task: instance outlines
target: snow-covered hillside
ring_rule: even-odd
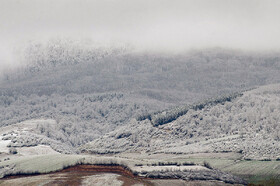
[[[174,153],[221,152],[234,152],[241,153],[244,159],[275,159],[280,157],[280,120],[279,116],[280,110],[280,84],[273,84],[275,85],[264,86],[245,92],[241,96],[234,99],[234,100],[214,105],[207,105],[203,108],[191,109],[184,115],[169,123],[155,127],[152,125],[151,121],[147,119],[139,122],[135,120],[130,125],[122,127],[84,146],[82,150],[94,153],[123,152],[124,151],[142,151],[144,150],[153,152]]]
[[[258,86],[280,82],[280,60],[279,53],[264,53],[260,54],[222,49],[208,49],[177,54],[164,54],[133,51],[129,48],[120,46],[116,47],[110,46],[99,47],[90,41],[53,40],[46,43],[34,43],[26,47],[23,60],[24,65],[20,68],[5,72],[0,79],[0,128],[29,120],[40,119],[51,119],[56,121],[56,125],[40,125],[33,131],[34,137],[28,136],[22,145],[30,145],[31,138],[36,138],[38,142],[45,137],[50,141],[54,140],[54,144],[62,144],[74,150],[80,146],[99,138],[105,134],[115,130],[122,126],[126,127],[135,118],[140,119],[154,113],[151,119],[154,126],[161,125],[172,121],[186,112],[189,108],[183,105],[203,101],[192,109],[201,109],[204,104],[208,106],[233,99],[240,94],[220,98],[217,103],[214,99],[210,105],[207,99],[242,91]],[[228,131],[236,131],[237,123],[229,128],[224,121],[219,128],[211,128],[212,122],[216,123],[214,116],[210,118],[205,117],[201,122],[210,122],[198,131],[194,131],[187,126],[180,128],[175,134],[181,139],[180,135],[189,136],[183,143],[190,138],[190,144],[198,135],[199,141],[201,136],[210,137],[220,137]],[[207,129],[207,127],[217,131],[216,133]],[[60,152],[64,152],[64,150],[55,149]],[[145,129],[151,128],[149,124]],[[146,124],[142,121],[141,126]],[[144,140],[140,140],[144,145]],[[203,134],[207,132],[212,134]]]

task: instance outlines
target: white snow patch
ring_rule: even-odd
[[[25,156],[28,155],[38,155],[55,154],[60,154],[60,153],[53,150],[50,146],[44,145],[37,145],[39,146],[29,147],[25,147],[17,148],[18,153]]]
[[[207,170],[209,169],[203,166],[195,165],[193,166],[148,166],[134,167],[133,169],[139,172],[145,171],[150,172],[155,171],[159,171],[170,170],[174,171],[178,170],[182,171],[187,170]]]
[[[2,140],[2,138],[0,135],[0,153],[9,153],[9,148],[6,146],[12,141],[10,140]]]
[[[51,119],[31,119],[33,120],[28,120],[18,123],[10,125],[5,127],[1,127],[0,135],[4,134],[5,133],[14,131],[15,132],[23,132],[35,130],[38,124],[44,124],[55,125],[58,123],[55,120]]]
[[[116,174],[111,174],[105,173],[107,174],[99,174],[85,177],[85,178],[82,183],[83,186],[89,186],[93,185],[98,186],[109,186],[113,185],[115,186],[119,186],[123,185],[123,182],[117,179],[120,176]]]

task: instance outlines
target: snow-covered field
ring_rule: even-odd
[[[170,170],[174,171],[181,170],[179,171],[190,170],[197,170],[195,171],[202,170],[207,170],[209,169],[203,166],[198,165],[190,166],[185,166],[181,165],[183,166],[140,166],[134,167],[134,171],[135,170],[139,172],[147,171],[150,172],[155,171]]]
[[[34,131],[37,127],[37,126],[41,124],[46,125],[55,125],[56,123],[56,121],[52,119],[43,119],[37,118],[39,119],[34,119],[28,120],[13,124],[7,126],[1,127],[0,134],[1,135],[5,134],[6,133],[10,133],[25,132],[30,132]]]
[[[55,154],[59,154],[59,152],[54,151],[50,146],[44,145],[37,145],[39,146],[29,147],[21,147],[17,148],[18,155],[19,154],[24,156],[33,155],[38,155]]]
[[[0,134],[0,153],[4,153],[8,154],[10,151],[10,147],[9,147],[11,142],[14,137],[19,137],[24,134],[32,133],[36,129],[39,124],[51,125],[55,125],[56,121],[52,119],[32,119],[34,120],[29,120],[18,123],[3,127],[1,127]],[[22,156],[29,155],[50,154],[54,154],[58,153],[48,146],[46,145],[37,145],[39,146],[25,147],[18,147],[14,148],[17,152],[18,155],[24,155]]]

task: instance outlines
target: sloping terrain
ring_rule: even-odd
[[[193,103],[213,97],[217,97],[252,88],[256,86],[280,82],[279,64],[279,53],[258,54],[219,49],[212,49],[190,52],[183,54],[172,54],[140,53],[125,47],[97,47],[94,43],[67,41],[57,40],[59,41],[51,41],[46,44],[36,43],[26,47],[21,67],[1,74],[0,85],[0,127],[8,126],[35,119],[41,120],[50,119],[55,121],[54,125],[39,123],[35,124],[35,128],[30,135],[21,135],[21,146],[34,146],[38,144],[45,145],[45,141],[59,152],[68,153],[77,152],[78,147],[96,139],[107,133],[134,122],[130,120],[163,110],[168,111],[178,105],[182,105],[184,111],[184,105]],[[162,118],[159,114],[152,118],[152,123],[160,123],[158,119]],[[59,144],[63,144],[65,148],[58,149]],[[185,131],[179,135],[185,135]],[[14,136],[14,142],[18,138]],[[16,147],[20,145],[11,144]],[[140,125],[145,126],[145,122]]]
[[[265,86],[245,92],[232,100],[220,102],[219,99],[215,104],[211,102],[200,107],[185,107],[189,108],[184,115],[174,119],[174,121],[160,125],[154,125],[153,121],[148,119],[141,121],[134,120],[130,125],[121,127],[82,147],[82,151],[94,153],[139,152],[143,151],[157,153],[163,153],[188,154],[204,152],[204,153],[223,152],[233,152],[240,153],[243,159],[253,159],[266,160],[279,158],[280,146],[280,120],[279,116],[280,110],[280,83],[273,85]],[[156,113],[161,117],[165,118],[168,112],[164,111],[163,113]],[[176,114],[170,116],[177,116]]]

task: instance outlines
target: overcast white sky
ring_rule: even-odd
[[[225,47],[230,48],[252,50],[280,50],[280,0],[98,0],[0,0],[0,65],[6,63],[11,63],[12,54],[10,49],[29,40],[41,40],[59,36],[69,36],[73,38],[77,38],[90,37],[94,40],[102,42],[126,42],[141,48],[148,49],[174,51],[183,51],[192,48]]]

